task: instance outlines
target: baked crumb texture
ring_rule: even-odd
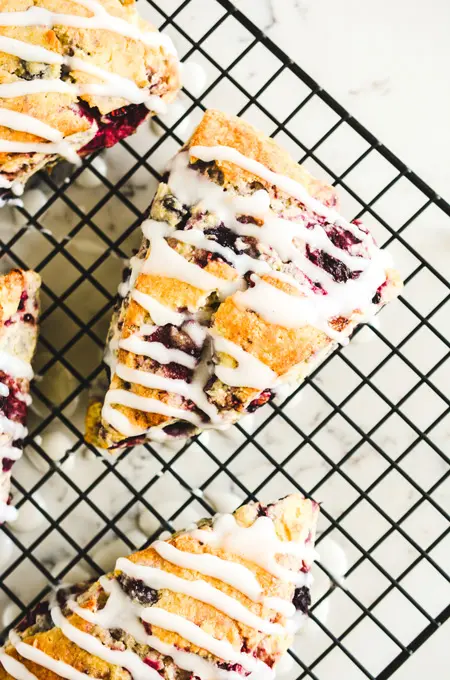
[[[133,133],[152,112],[161,112],[174,98],[180,86],[177,55],[169,38],[158,33],[154,27],[139,17],[133,0],[1,0],[0,5],[0,189],[4,200],[21,193],[26,180],[39,169],[52,165],[64,156],[75,163],[78,157],[112,145]]]
[[[11,498],[10,494],[11,472],[14,462],[22,455],[23,439],[26,434],[26,420],[28,406],[31,400],[29,393],[32,371],[30,363],[35,349],[37,339],[39,306],[38,295],[40,284],[40,276],[32,271],[14,270],[0,277],[0,523],[15,519],[16,511],[10,506]]]
[[[25,678],[24,668],[41,680],[54,680],[59,677],[79,679],[81,673],[98,680],[140,678],[176,680],[196,677],[200,680],[237,680],[241,678],[273,678],[275,665],[291,644],[294,631],[306,616],[309,603],[310,568],[314,555],[314,537],[319,507],[315,502],[294,494],[267,505],[252,503],[241,507],[232,515],[218,515],[212,520],[205,520],[189,531],[176,534],[166,541],[156,541],[147,548],[117,562],[115,571],[90,584],[83,584],[59,591],[53,601],[40,603],[16,628],[0,657],[0,680]]]
[[[189,142],[173,160],[149,210],[149,218],[143,225],[144,238],[139,253],[132,259],[120,289],[121,299],[114,313],[108,339],[106,359],[111,372],[110,387],[103,402],[93,399],[87,415],[87,440],[97,446],[113,449],[149,440],[163,441],[168,437],[187,437],[208,427],[223,428],[268,402],[279,390],[295,388],[339,342],[345,344],[357,324],[372,317],[386,303],[397,296],[401,288],[400,276],[392,267],[388,254],[380,250],[362,223],[349,223],[337,213],[338,199],[334,189],[314,178],[274,141],[241,120],[214,110],[207,111]]]

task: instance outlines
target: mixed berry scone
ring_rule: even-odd
[[[29,393],[30,381],[33,375],[30,363],[35,349],[38,331],[38,314],[39,310],[38,295],[40,284],[40,276],[32,271],[13,270],[7,274],[0,276],[0,523],[15,519],[17,511],[10,504],[11,499],[10,492],[11,469],[14,463],[22,454],[23,440],[27,433],[26,426],[27,409],[31,401]]]
[[[99,149],[109,147],[133,133],[152,112],[160,113],[175,96],[179,87],[178,59],[171,40],[139,17],[133,0],[0,0],[0,188],[4,198],[22,193],[24,183],[36,171],[63,158],[76,162],[83,156]]]
[[[267,506],[255,502],[239,508],[234,514],[218,515],[164,541],[158,540],[142,551],[117,561],[115,571],[102,577],[96,582],[58,591],[57,596],[41,604],[11,632],[6,648],[0,651],[0,679],[47,680],[60,677],[72,680],[87,678],[126,680],[182,680],[189,677],[204,680],[240,680],[244,678],[274,678],[276,664],[292,642],[293,634],[307,613],[309,602],[310,567],[314,558],[314,536],[319,507],[315,502],[294,494]]]
[[[278,144],[243,121],[216,111],[208,111],[186,147],[174,158],[150,207],[150,218],[141,225],[145,239],[120,290],[123,299],[113,318],[108,341],[107,361],[111,371],[110,386],[102,405],[94,399],[87,414],[87,440],[101,447],[114,448],[144,441],[191,435],[206,427],[222,428],[269,401],[280,388],[298,384],[339,343],[346,343],[355,326],[371,317],[400,291],[401,283],[387,253],[380,250],[362,223],[346,221],[336,210],[337,199],[334,190],[308,175]]]

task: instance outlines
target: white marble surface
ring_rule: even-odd
[[[373,608],[341,642],[374,677],[401,651],[376,622],[380,622],[406,646],[449,601],[449,588],[435,566],[448,570],[449,542],[433,543],[448,527],[433,504],[449,505],[448,487],[440,485],[431,491],[431,501],[420,502],[422,493],[432,488],[448,468],[434,447],[449,453],[450,416],[432,426],[446,406],[437,391],[448,393],[448,368],[440,365],[429,377],[436,390],[423,383],[411,397],[403,398],[420,379],[403,357],[420,371],[430,371],[447,350],[432,329],[450,334],[449,303],[430,319],[430,327],[405,340],[419,320],[400,300],[380,314],[381,332],[392,346],[401,346],[401,356],[392,356],[381,372],[375,369],[390,349],[376,331],[367,326],[349,347],[342,350],[277,416],[269,405],[226,433],[207,433],[178,457],[182,444],[156,445],[153,458],[140,446],[123,459],[95,457],[70,428],[82,429],[87,393],[78,389],[78,378],[57,361],[35,385],[29,454],[14,469],[19,485],[30,490],[46,475],[46,480],[34,499],[35,531],[22,531],[30,503],[21,507],[22,523],[6,530],[17,541],[8,560],[17,567],[3,582],[24,603],[31,601],[52,579],[71,578],[111,567],[115,557],[139,546],[148,532],[159,530],[161,520],[177,515],[170,525],[178,529],[206,513],[215,493],[229,492],[244,501],[246,488],[264,500],[287,494],[293,487],[290,476],[324,505],[320,527],[334,543],[326,549],[351,572],[330,589],[329,576],[317,565],[314,618],[293,646],[303,664],[312,664],[330,646],[329,652],[313,669],[318,680],[367,677],[329,638],[341,634],[364,613],[360,606]],[[444,25],[447,3],[431,2],[424,25],[418,3],[373,3],[278,0],[238,0],[237,5],[252,17],[315,78],[434,187],[443,193],[447,185],[445,87],[437,94],[436,85],[446,83]],[[135,220],[137,215],[102,184],[94,182],[88,169],[67,194],[105,234],[104,240],[86,225],[79,229],[79,218],[61,198],[52,204],[40,219],[44,234],[30,227],[15,244],[14,252],[30,266],[36,266],[57,242],[103,285],[103,293],[84,280],[65,297],[67,308],[85,323],[100,315],[64,357],[85,378],[96,373],[110,314],[105,293],[115,294],[124,257],[140,242],[137,231],[124,241],[119,252],[106,251],[108,238],[117,239]],[[213,86],[203,102],[237,114],[247,103],[246,97],[207,60],[208,53],[224,68],[251,43],[251,35],[230,17],[203,44],[205,54],[195,51],[191,58],[205,67],[207,87]],[[447,217],[430,207],[404,231],[404,236],[443,276],[447,276],[450,239]],[[377,212],[396,229],[423,204],[423,198],[405,179],[375,205]],[[368,201],[396,175],[375,152],[347,178],[350,187]],[[230,73],[237,82],[254,94],[280,64],[257,46]],[[328,109],[313,99],[290,124],[290,131],[309,147],[336,121]],[[345,125],[317,153],[336,173],[342,172],[366,147]],[[271,113],[282,121],[309,92],[285,73],[260,98]],[[215,0],[193,0],[176,19],[190,37],[199,39],[224,14]],[[405,290],[404,299],[422,314],[428,314],[447,292],[441,282],[423,268]],[[41,335],[58,350],[80,331],[75,318],[59,307],[45,313]],[[80,272],[59,252],[41,271],[48,288],[61,296],[79,280]],[[146,209],[157,181],[142,167],[123,184],[122,194],[138,210]],[[108,181],[117,182],[136,162],[126,150],[118,147],[106,154]],[[143,127],[129,145],[140,154],[158,141],[161,128],[155,123]],[[6,209],[1,212],[0,237],[9,238],[27,221],[19,212]],[[417,259],[396,241],[389,246],[404,277],[417,268]],[[37,391],[59,404],[69,395],[62,417],[42,429],[41,422],[49,414]],[[170,137],[151,155],[150,165],[160,171],[178,146]],[[402,588],[424,608],[421,613],[400,590],[389,586],[430,545],[430,550],[401,582]],[[43,185],[23,197],[30,213],[35,214],[50,191]],[[270,133],[275,125],[253,104],[243,115]],[[445,668],[445,645],[432,639],[426,645],[438,661],[434,678]],[[341,191],[342,211],[353,217],[361,206],[347,191]],[[175,131],[184,140],[202,115],[198,108]],[[408,678],[423,677],[422,652],[408,661]],[[390,235],[373,215],[366,220],[382,244]],[[52,353],[41,342],[36,359],[37,372],[51,360]],[[7,622],[15,612],[5,593],[0,593],[0,608]],[[168,29],[183,55],[191,46],[172,26]],[[277,136],[298,159],[304,154],[292,139],[283,134]],[[184,94],[177,115],[167,122],[174,125],[192,100]],[[50,443],[55,426],[64,433],[56,452]],[[150,512],[128,487],[128,482],[159,515]],[[145,13],[159,24],[162,18],[140,0]],[[86,557],[78,561],[72,541],[87,549]],[[348,396],[371,371],[371,384]],[[166,12],[176,11],[181,0],[165,0]],[[419,431],[429,428],[429,442],[416,442]],[[382,426],[376,424],[395,404],[398,408]],[[410,452],[398,463],[399,471],[388,468],[410,446]],[[319,166],[308,159],[309,170],[327,178]],[[121,533],[118,539],[105,523],[112,519]],[[285,677],[293,680],[301,671],[295,663]],[[20,558],[22,547],[33,546],[31,557]],[[70,509],[53,529],[47,517],[58,517]],[[44,293],[43,310],[51,310],[52,300]],[[334,413],[323,394],[342,407]],[[48,571],[45,577],[32,561],[39,560]],[[368,551],[380,542],[364,560],[358,545]],[[337,564],[323,564],[330,576]],[[401,5],[409,22],[399,21]],[[417,502],[414,512],[403,521],[403,516]],[[49,460],[41,455],[39,435]],[[99,211],[94,208],[101,197],[105,203]]]
[[[310,75],[374,134],[438,192],[450,200],[448,160],[450,153],[450,136],[447,131],[450,114],[450,89],[447,85],[450,60],[448,29],[450,22],[450,4],[444,0],[430,0],[426,4],[421,0],[379,0],[375,3],[351,0],[236,0],[236,6],[249,16]]]

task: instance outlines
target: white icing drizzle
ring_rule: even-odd
[[[6,522],[10,522],[14,521],[17,517],[18,512],[17,509],[3,501],[0,501],[0,523]]]
[[[320,281],[328,295],[314,295],[315,299],[328,297],[326,313],[332,308],[333,315],[347,314],[358,308],[371,312],[375,311],[375,306],[370,302],[377,289],[386,280],[385,268],[391,264],[389,254],[377,248],[372,239],[356,225],[346,221],[335,211],[329,209],[310,196],[303,186],[287,177],[272,172],[256,161],[247,158],[231,147],[220,146],[215,147],[192,147],[188,152],[194,157],[204,160],[228,160],[277,186],[302,202],[306,207],[344,229],[354,234],[363,242],[369,253],[370,259],[352,256],[335,246],[329,239],[325,231],[318,225],[313,228],[306,228],[303,224],[280,218],[268,212],[261,214],[264,207],[264,193],[269,198],[267,192],[259,191],[250,197],[246,197],[246,206],[236,197],[224,191],[221,187],[189,170],[187,166],[187,154],[179,154],[173,164],[169,184],[182,202],[191,205],[201,200],[207,209],[218,214],[228,226],[241,234],[254,236],[272,247],[286,260],[290,259],[314,281]],[[295,238],[303,240],[312,247],[321,249],[345,263],[353,271],[364,271],[357,279],[337,284],[328,273],[308,260],[303,252],[292,243]],[[262,226],[238,223],[236,216],[244,212],[265,218]],[[323,319],[322,327],[328,324],[328,318]],[[300,326],[305,324],[300,318]]]
[[[143,104],[157,113],[165,113],[166,105],[160,96],[149,94],[148,88],[140,88],[133,80],[105,70],[90,62],[78,57],[66,57],[43,47],[5,36],[0,36],[0,51],[16,56],[26,61],[50,64],[67,65],[70,69],[81,71],[100,79],[104,82],[84,83],[71,83],[55,78],[29,81],[23,80],[0,84],[0,98],[18,97],[47,92],[69,94],[74,96],[91,95],[122,98],[131,104]],[[142,42],[151,47],[164,49],[167,53],[176,56],[176,52],[169,36],[154,32],[142,32],[137,25],[109,14],[103,6],[94,0],[71,0],[77,4],[88,9],[93,13],[91,17],[55,13],[40,7],[32,7],[25,11],[9,12],[0,13],[0,26],[46,26],[50,28],[60,25],[78,28],[105,29]],[[0,140],[0,152],[13,153],[35,153],[57,154],[67,158],[74,163],[78,163],[79,159],[76,152],[68,142],[64,142],[62,133],[32,116],[3,109],[0,113],[0,124],[14,130],[24,131],[51,141],[46,143],[40,142],[16,142],[9,140]]]
[[[183,329],[189,336],[198,347],[202,347],[205,340],[207,334],[206,329],[196,322],[191,320],[186,323]]]
[[[0,370],[15,378],[24,378],[31,380],[33,376],[33,372],[30,364],[17,357],[14,356],[3,350],[0,350]]]
[[[194,246],[197,248],[202,249],[222,255],[224,259],[231,263],[236,270],[242,275],[251,270],[257,272],[270,272],[271,268],[267,263],[261,260],[256,260],[245,253],[237,254],[230,248],[223,246],[212,239],[207,238],[200,229],[190,229],[188,230],[177,230],[170,234],[174,238],[180,241]]]
[[[148,388],[162,390],[180,395],[194,402],[198,408],[208,415],[213,423],[217,420],[217,408],[209,402],[203,389],[206,382],[206,376],[199,370],[190,384],[183,380],[166,378],[157,374],[131,368],[117,363],[116,372],[121,379],[138,384]],[[181,418],[197,425],[202,425],[201,417],[193,412],[171,406],[151,397],[145,397],[119,389],[120,390],[109,390],[105,399],[105,403],[114,403],[132,407],[146,412],[159,413],[170,417]]]
[[[33,62],[51,64],[63,64],[63,57],[58,53],[47,49],[38,45],[31,44],[17,39],[1,35],[0,38],[0,51],[4,53],[12,55],[29,62]],[[13,17],[19,13],[14,12]]]
[[[22,456],[23,452],[20,448],[12,446],[0,446],[0,459],[4,458],[8,458],[12,460],[18,460]]]
[[[281,566],[275,559],[275,555],[292,555],[312,562],[315,556],[315,551],[304,544],[288,541],[282,541],[278,538],[273,521],[268,517],[258,517],[250,527],[243,527],[238,524],[234,516],[229,513],[215,516],[212,531],[200,529],[192,532],[193,537],[203,542],[224,550],[232,554],[236,554],[258,565],[266,571],[283,580],[297,584],[303,582],[303,575]]]
[[[108,630],[119,627],[138,642],[170,657],[179,668],[189,671],[203,680],[239,680],[237,672],[224,670],[194,653],[181,650],[174,645],[162,642],[155,634],[148,634],[142,622],[176,633],[194,645],[229,663],[237,663],[250,672],[252,679],[273,678],[273,671],[262,661],[238,650],[226,639],[218,639],[201,626],[180,615],[156,606],[145,606],[131,600],[114,578],[102,576],[98,582],[109,596],[104,608],[96,611],[81,607],[72,598],[67,601],[68,608],[84,620]],[[292,620],[283,626],[257,616],[240,602],[204,580],[189,580],[151,566],[136,564],[127,559],[119,558],[114,569],[134,579],[138,579],[151,588],[181,593],[212,606],[231,618],[265,634],[285,635],[292,629]],[[278,539],[273,521],[267,517],[258,518],[252,526],[246,528],[239,526],[232,515],[219,515],[214,518],[212,530],[195,530],[190,533],[193,537],[215,545],[233,554],[238,554],[274,573],[275,554],[305,555],[305,545]],[[186,553],[163,541],[156,541],[151,545],[163,558],[204,574],[208,574],[235,587],[255,601],[291,616],[295,610],[292,604],[276,597],[264,597],[262,589],[254,574],[247,567],[209,554]],[[136,680],[157,680],[158,672],[148,664],[134,651],[111,649],[94,636],[77,628],[62,613],[54,597],[50,607],[52,620],[65,636],[80,648],[108,663],[127,669]],[[20,655],[56,673],[67,680],[85,680],[91,676],[81,673],[73,667],[22,641],[17,633],[12,630],[9,640]],[[20,663],[7,665],[9,661],[4,662],[4,653],[0,653],[0,660],[16,680],[33,680]],[[277,577],[291,582],[289,569],[277,570]]]
[[[279,624],[272,623],[256,615],[238,601],[205,581],[200,580],[192,581],[181,578],[176,575],[157,568],[136,564],[125,558],[119,558],[116,564],[116,569],[121,571],[127,575],[143,581],[148,586],[157,590],[164,589],[184,594],[214,607],[231,618],[241,622],[250,627],[268,634],[282,634],[286,632],[285,628]]]
[[[204,631],[200,626],[176,614],[167,611],[155,606],[146,608],[142,613],[142,619],[148,623],[169,631],[175,632],[190,642],[208,651],[218,657],[232,663],[238,663],[243,666],[246,670],[254,671],[263,663],[248,655],[243,653],[237,652],[231,644],[225,640],[219,640]]]
[[[112,415],[110,411],[117,412],[117,409],[112,409],[111,404],[122,405],[145,412],[152,413],[161,414],[175,418],[183,419],[196,425],[200,425],[202,422],[200,416],[195,413],[179,408],[168,405],[159,400],[154,398],[146,397],[129,392],[123,389],[110,389],[106,395],[102,413],[103,418],[108,422],[113,423],[111,419]],[[132,436],[136,430],[132,426],[134,431],[127,436]],[[120,430],[124,434],[128,434],[122,430]]]
[[[43,138],[56,142],[62,141],[63,134],[54,128],[31,116],[8,109],[0,108],[0,125],[12,129],[30,133]]]
[[[122,434],[128,437],[138,436],[144,434],[146,430],[134,424],[128,419],[126,415],[110,405],[109,391],[105,398],[102,410],[102,418]]]
[[[222,559],[217,556],[205,553],[196,554],[183,551],[168,543],[161,541],[155,541],[151,547],[164,559],[183,568],[192,570],[217,579],[231,586],[255,602],[262,602],[269,608],[288,616],[292,616],[295,610],[292,604],[278,598],[265,598],[261,587],[253,572],[242,564]],[[309,585],[309,575],[300,573],[299,580],[303,577],[301,585]],[[195,537],[199,540],[204,542],[203,530],[196,530]]]
[[[189,149],[190,156],[206,161],[228,161],[270,183],[301,202],[317,214],[327,218],[331,222],[338,223],[353,233],[357,233],[359,238],[363,238],[364,234],[357,226],[347,222],[335,211],[328,208],[319,201],[311,196],[303,185],[288,177],[271,171],[267,167],[255,160],[245,156],[236,149],[226,146],[214,146],[210,147],[200,146],[194,146]]]
[[[67,680],[86,680],[88,679],[95,680],[94,677],[79,671],[62,661],[55,659],[36,647],[21,641],[19,636],[13,629],[9,634],[9,641],[16,650],[22,657],[50,670],[63,678]]]
[[[80,160],[76,153],[76,151],[70,147],[68,143],[64,142],[55,143],[33,142],[23,142],[4,140],[0,140],[0,152],[9,153],[33,153],[56,154],[66,158],[68,160],[74,164],[79,164]]]
[[[279,597],[264,597],[263,600],[264,604],[269,608],[282,614],[287,618],[291,618],[296,612],[295,606],[291,603]],[[305,583],[302,585],[310,585],[311,579],[309,574],[305,574]]]
[[[190,262],[179,253],[169,246],[165,237],[173,236],[173,232],[169,231],[166,223],[158,222],[154,220],[148,220],[141,225],[144,236],[150,240],[151,244],[150,254],[143,264],[142,273],[158,275],[179,280],[189,284],[199,289],[208,291],[219,290],[226,296],[238,288],[235,283],[222,279],[207,272],[196,264]]]
[[[7,673],[17,680],[38,680],[36,676],[32,672],[27,669],[25,665],[5,652],[4,648],[0,648],[0,662],[3,666]]]
[[[311,325],[319,328],[332,338],[339,339],[343,335],[338,331],[334,331],[325,319],[332,318],[333,315],[323,311],[325,307],[331,308],[327,297],[315,295],[305,287],[303,296],[294,296],[270,284],[265,280],[252,276],[255,285],[243,292],[238,291],[234,298],[237,304],[254,312],[270,323],[282,326],[286,328],[298,328],[300,318],[303,325]]]
[[[251,354],[242,349],[240,346],[230,341],[216,333],[211,333],[215,352],[221,352],[230,355],[239,364],[235,367],[229,367],[219,363],[215,368],[215,373],[222,382],[228,385],[236,387],[250,387],[262,390],[271,387],[276,381],[278,375],[266,365]]]
[[[131,676],[137,680],[161,680],[161,676],[157,671],[146,664],[137,654],[130,650],[114,650],[105,645],[91,634],[83,632],[69,622],[63,615],[59,606],[55,606],[51,610],[52,619],[54,624],[60,628],[65,636],[79,647],[111,664],[117,665],[125,668],[130,672]],[[115,621],[120,621],[117,617]]]
[[[184,314],[175,311],[166,306],[163,305],[151,296],[136,289],[133,289],[130,296],[150,314],[154,322],[158,325],[172,324],[177,326],[182,324],[185,318]]]
[[[147,634],[140,620],[141,613],[146,608],[130,601],[117,582],[103,577],[100,581],[102,586],[110,595],[104,608],[98,612],[93,612],[76,604],[72,599],[67,602],[70,609],[83,619],[93,624],[108,629],[116,627],[119,618],[121,628],[133,635],[137,642],[147,645],[164,655],[171,657],[177,666],[184,670],[190,671],[203,680],[238,680],[242,679],[237,673],[224,671],[196,654],[178,649],[175,645],[163,642],[156,636]],[[119,665],[133,664],[133,668],[139,667],[142,661],[136,653],[133,661],[131,656],[132,652],[128,650],[129,656]],[[97,649],[97,656],[103,659],[102,650]]]
[[[168,348],[159,342],[146,341],[135,335],[133,335],[119,341],[119,348],[126,350],[135,354],[148,357],[162,364],[167,364],[173,362],[184,366],[191,369],[195,368],[197,361],[195,358],[178,349]],[[142,333],[142,327],[140,332]]]
[[[16,196],[21,196],[24,191],[24,185],[20,181],[16,180],[9,180],[2,174],[0,174],[0,188],[10,188],[12,193]]]
[[[12,445],[15,440],[24,438],[28,433],[27,428],[19,422],[9,418],[5,414],[0,414],[0,523],[14,521],[17,517],[17,510],[8,503],[10,486],[11,470],[2,473],[2,462],[6,458],[16,462],[22,455],[22,450],[18,447]],[[0,371],[17,380],[32,380],[33,372],[30,364],[16,356],[10,354],[4,350],[0,350]],[[17,385],[14,394],[15,398],[29,405],[31,398],[28,394],[21,392]],[[0,381],[0,397],[8,397],[10,393],[8,386]]]
[[[139,88],[134,81],[101,68],[80,58],[74,57],[62,57],[57,63],[68,65],[73,71],[81,71],[102,79],[105,83],[69,83],[56,78],[26,81],[20,80],[9,83],[0,84],[0,97],[9,98],[45,92],[55,92],[80,96],[88,94],[98,96],[119,97],[127,100],[131,103],[137,104],[146,103],[150,96],[147,88]],[[152,102],[161,99],[155,95],[152,95]],[[23,43],[24,47],[28,47],[27,43]],[[48,51],[49,55],[56,54]],[[54,59],[49,63],[54,63]]]
[[[220,558],[216,556],[205,553],[191,553],[180,550],[169,543],[158,540],[152,543],[152,548],[164,559],[180,567],[192,570],[217,579],[235,588],[255,602],[260,601],[262,589],[256,577],[252,571],[243,565]],[[202,537],[198,536],[198,540],[203,541]]]
[[[119,363],[116,367],[116,373],[122,380],[141,385],[145,387],[174,393],[188,398],[191,393],[190,386],[185,380],[168,378],[154,373],[131,368]]]
[[[83,6],[92,11],[93,17],[84,17],[79,15],[56,13],[40,7],[32,7],[25,11],[8,12],[0,13],[0,26],[45,26],[49,28],[56,26],[65,26],[74,28],[93,29],[104,29],[141,42],[151,47],[162,48],[170,54],[176,55],[175,49],[169,36],[154,32],[142,32],[138,26],[118,17],[109,14],[102,5],[94,0],[71,0],[76,4]]]
[[[12,436],[13,440],[26,438],[28,432],[27,428],[20,423],[13,421],[9,419],[4,415],[0,414],[0,433],[6,433]]]

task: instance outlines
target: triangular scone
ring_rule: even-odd
[[[135,132],[139,125],[153,112],[161,113],[174,98],[180,86],[178,59],[170,38],[157,32],[155,28],[139,17],[134,0],[2,0],[0,10],[4,19],[0,28],[1,47],[0,66],[0,190],[1,200],[20,194],[27,179],[41,168],[52,165],[63,157],[77,163],[78,157],[111,146]]]
[[[71,680],[80,680],[84,677],[123,680],[146,680],[196,678],[200,680],[229,680],[273,678],[275,665],[291,644],[294,632],[307,610],[309,602],[310,567],[314,558],[314,537],[319,507],[315,502],[294,494],[267,505],[252,503],[241,507],[232,515],[218,515],[164,541],[156,541],[144,550],[117,562],[115,571],[91,585],[81,585],[66,592],[60,591],[52,603],[42,603],[11,633],[5,653],[0,653],[0,680],[8,678],[25,679],[27,670],[40,680],[55,680],[59,676]]]
[[[298,384],[340,342],[345,343],[357,324],[368,319],[400,291],[399,274],[391,268],[388,254],[380,250],[361,223],[349,223],[336,212],[336,192],[313,178],[275,142],[245,122],[216,111],[208,111],[187,145],[173,160],[150,208],[150,219],[143,223],[144,240],[139,254],[132,259],[129,277],[120,290],[123,300],[115,314],[109,334],[107,358],[113,375],[103,405],[93,402],[87,418],[88,441],[112,449],[148,439],[159,441],[172,436],[187,436],[207,427],[222,428],[269,401],[280,388]]]
[[[0,276],[0,523],[14,519],[17,511],[10,505],[10,489],[11,469],[14,463],[22,454],[23,439],[27,433],[26,426],[27,409],[31,400],[29,393],[30,381],[33,375],[30,363],[35,349],[38,332],[38,317],[39,311],[38,292],[40,285],[40,276],[32,271],[13,270],[7,274]]]

